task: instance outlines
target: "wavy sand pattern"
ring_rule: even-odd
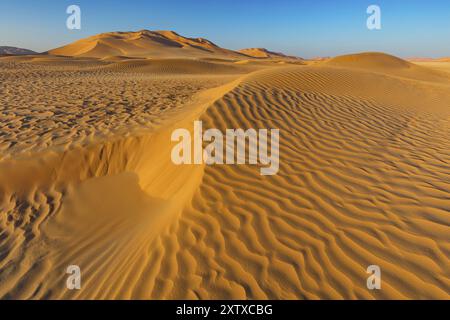
[[[379,54],[350,56],[309,66],[269,63],[177,58],[174,64],[163,60],[106,59],[69,71],[70,66],[26,61],[1,61],[2,100],[0,183],[0,298],[168,299],[173,298],[311,299],[450,298],[450,78],[447,73]],[[258,167],[248,165],[174,166],[170,159],[172,130],[182,127],[189,128],[199,118],[206,128],[280,128],[280,171],[274,176],[260,176]],[[382,290],[373,291],[366,289],[366,267],[375,263],[382,268]],[[74,263],[82,269],[82,290],[67,291],[65,268]]]

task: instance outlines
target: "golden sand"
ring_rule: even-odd
[[[450,298],[450,139],[450,74],[379,53],[340,57],[308,66],[251,59],[222,51],[203,39],[189,43],[173,34],[114,34],[86,40],[52,52],[72,57],[38,56],[0,58],[1,121],[0,144],[0,297],[25,299],[62,298],[113,299],[213,299],[299,299]],[[280,128],[280,171],[274,176],[260,176],[258,167],[247,165],[174,165],[171,161],[171,132],[178,127],[191,128],[194,120],[202,120],[205,128]],[[139,46],[149,45],[148,37],[153,45],[173,46],[171,58],[140,56]],[[81,290],[66,289],[66,269],[70,265],[79,265],[83,274]],[[368,290],[366,267],[375,264],[382,268],[382,290]],[[178,50],[196,51],[198,44],[218,53],[216,60],[199,53],[194,60]]]

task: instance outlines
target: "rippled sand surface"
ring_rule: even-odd
[[[445,72],[380,54],[345,56],[312,66],[288,64],[181,59],[167,60],[40,58],[0,58],[0,297],[27,299],[176,299],[299,299],[450,298],[450,76]],[[261,176],[257,165],[174,165],[171,161],[171,133],[178,128],[192,129],[194,120],[202,120],[205,128],[280,129],[280,170],[275,176]],[[66,267],[77,264],[82,270],[82,290],[66,289]],[[367,290],[368,265],[379,265],[382,271],[382,290]]]

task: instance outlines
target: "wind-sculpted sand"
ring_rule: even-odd
[[[297,299],[450,298],[450,78],[447,73],[420,67],[379,53],[327,61],[310,66],[269,63],[177,60],[173,66],[167,61],[108,59],[79,70],[27,61],[0,62],[2,98],[0,184],[0,298],[168,299],[173,298],[194,299]],[[178,128],[192,129],[194,120],[202,120],[205,128],[280,129],[280,168],[277,175],[261,176],[257,165],[174,165],[171,161],[171,133]],[[78,264],[82,272],[81,290],[66,289],[66,267]],[[367,290],[368,265],[380,265],[382,272],[382,290]]]
[[[0,75],[2,99],[1,111],[2,115],[0,143],[0,158],[10,157],[18,153],[43,151],[50,147],[57,147],[64,150],[69,146],[90,143],[116,132],[128,135],[133,129],[152,128],[164,121],[170,113],[179,109],[190,100],[196,92],[225,83],[228,78],[211,76],[207,78],[191,74],[187,77],[181,75],[169,77],[160,72],[150,73],[137,66],[128,71],[126,62],[116,63],[105,65],[91,62],[89,69],[83,69],[85,62],[72,61],[73,67],[70,71],[56,59],[56,63],[49,66],[33,59],[32,64],[8,62],[4,63],[0,60]],[[78,65],[79,71],[72,69]]]

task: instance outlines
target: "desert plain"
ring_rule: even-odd
[[[0,299],[450,299],[450,61],[411,62],[383,53],[356,53],[313,62],[256,48],[234,51],[221,48],[206,39],[184,37],[174,32],[144,30],[136,32],[114,32],[97,35],[38,55],[0,56]],[[261,176],[257,165],[175,165],[171,160],[173,129],[191,128],[195,120],[201,120],[205,128],[280,129],[279,170],[275,176]],[[382,289],[370,291],[366,285],[369,265],[378,265],[382,272]],[[82,277],[80,290],[66,289],[67,267],[71,265],[80,266]]]

